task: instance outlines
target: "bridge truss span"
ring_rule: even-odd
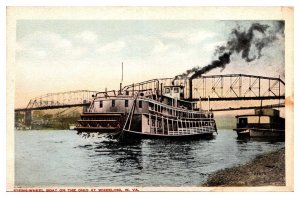
[[[220,100],[226,101],[227,100],[265,100],[280,99],[284,99],[285,95],[285,82],[279,78],[260,76],[241,74],[231,74],[227,75],[222,75],[202,76],[198,78],[192,80],[192,100],[208,100],[208,99],[217,101]]]
[[[36,97],[30,100],[26,108],[22,109],[16,109],[21,111],[26,109],[37,110],[56,108],[60,108],[78,106],[83,106],[88,105],[92,101],[93,97],[98,91],[81,90],[77,90],[75,91],[62,92],[54,93],[50,93]]]

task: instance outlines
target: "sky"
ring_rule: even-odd
[[[30,99],[48,93],[76,90],[89,90],[102,91],[106,88],[111,89],[118,89],[121,78],[121,64],[124,63],[124,79],[123,84],[130,84],[156,78],[174,77],[196,66],[206,66],[216,59],[215,50],[217,46],[226,44],[233,29],[239,26],[241,30],[248,29],[253,22],[269,25],[271,30],[275,21],[220,21],[198,20],[97,20],[18,20],[16,27],[16,60],[15,103],[17,108],[26,106]],[[247,62],[241,58],[241,54],[232,54],[230,63],[223,70],[218,68],[206,74],[223,74],[240,73],[284,78],[284,37],[280,37],[262,50],[262,57],[251,62]],[[254,56],[256,50],[252,50],[249,55]],[[261,34],[255,34],[259,38]]]

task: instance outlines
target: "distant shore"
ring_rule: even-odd
[[[239,166],[225,169],[218,171],[209,177],[207,181],[202,186],[210,187],[215,186],[285,186],[285,149],[283,148],[276,151],[264,154],[257,157],[255,159],[244,165]]]

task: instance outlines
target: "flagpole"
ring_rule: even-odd
[[[120,94],[122,94],[122,90],[123,76],[123,61],[122,63],[122,72],[120,86]]]

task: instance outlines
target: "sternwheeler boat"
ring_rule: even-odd
[[[186,137],[190,138],[195,137],[213,136],[214,133],[218,133],[213,113],[209,110],[205,111],[197,107],[197,103],[188,101],[184,99],[184,86],[180,85],[171,85],[171,83],[165,83],[167,79],[163,80],[154,79],[133,85],[126,86],[122,89],[120,84],[120,91],[110,91],[100,92],[95,95],[87,111],[82,114],[75,129],[80,133],[117,133],[121,137],[161,138],[179,138]]]

